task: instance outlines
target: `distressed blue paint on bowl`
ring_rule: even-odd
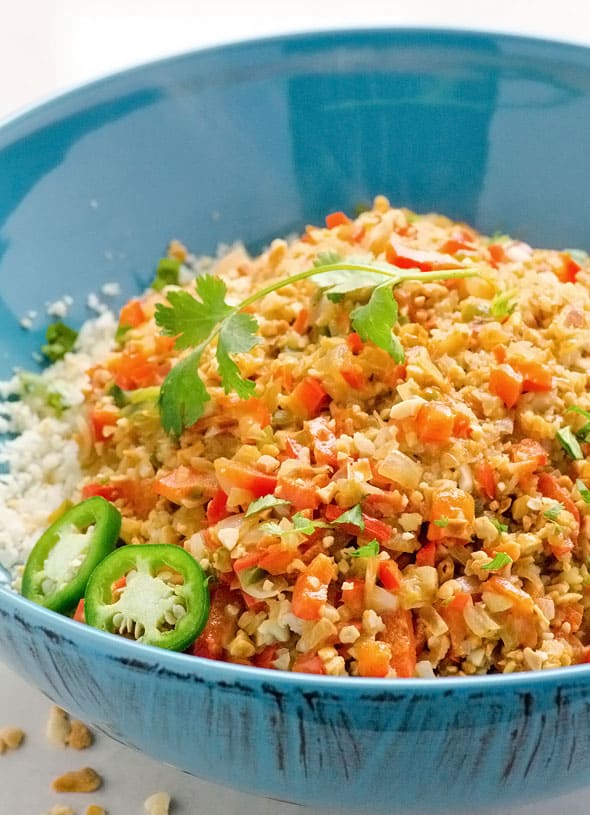
[[[0,372],[5,375],[15,363],[28,365],[43,331],[23,332],[17,323],[27,309],[43,310],[45,302],[69,292],[76,297],[75,321],[85,318],[85,294],[116,278],[127,297],[149,281],[155,260],[173,235],[201,253],[240,238],[255,248],[335,209],[348,209],[382,191],[393,201],[420,210],[440,210],[489,231],[504,230],[539,245],[588,247],[590,154],[583,136],[590,125],[590,51],[575,46],[498,35],[418,30],[385,30],[287,37],[205,51],[139,68],[74,91],[3,125],[0,132]],[[57,702],[122,741],[189,772],[240,789],[327,808],[380,813],[462,810],[539,797],[585,784],[590,767],[590,666],[545,673],[449,680],[392,682],[289,675],[205,661],[135,645],[81,626],[0,589],[0,642],[2,658]]]

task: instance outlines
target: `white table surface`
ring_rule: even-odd
[[[522,33],[590,44],[590,2],[586,0],[423,0],[419,3],[396,0],[373,0],[369,3],[345,0],[300,0],[296,3],[275,0],[39,0],[0,1],[0,118],[58,91],[127,66],[193,48],[249,37],[291,31],[358,26],[399,25],[428,25],[486,29]],[[175,800],[171,815],[296,815],[319,815],[311,810],[240,794],[190,777],[129,750],[101,735],[86,753],[56,749],[48,744],[43,733],[50,702],[0,663],[0,726],[13,725],[21,727],[28,733],[23,748],[0,757],[0,815],[41,815],[57,802],[67,802],[81,815],[88,803],[95,802],[105,807],[110,815],[132,815],[143,812],[143,799],[153,791],[167,790]],[[65,770],[91,765],[105,777],[103,790],[88,796],[58,796],[50,790],[50,781]],[[555,815],[558,811],[574,815],[586,815],[590,806],[590,788],[585,792],[577,792],[538,804],[493,811],[498,815]]]

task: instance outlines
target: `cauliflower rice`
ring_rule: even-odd
[[[350,313],[362,292],[332,303],[310,279],[280,289],[253,305],[262,342],[235,357],[242,375],[257,385],[248,400],[223,390],[213,347],[204,351],[199,369],[211,398],[202,417],[177,438],[163,430],[156,396],[122,405],[112,385],[126,393],[159,386],[182,354],[154,323],[155,309],[175,287],[149,292],[136,302],[134,326],[115,339],[116,323],[108,312],[84,327],[75,350],[42,374],[45,391],[27,392],[18,376],[3,388],[22,399],[3,402],[4,429],[22,434],[4,445],[3,458],[11,470],[0,482],[3,526],[0,536],[0,561],[15,571],[48,521],[47,510],[97,494],[113,502],[122,513],[121,539],[127,544],[164,543],[185,547],[210,577],[211,609],[207,624],[188,653],[242,664],[319,674],[388,677],[471,675],[562,667],[587,661],[590,623],[590,466],[583,410],[590,410],[590,263],[583,253],[535,249],[505,236],[489,238],[439,215],[418,216],[381,198],[354,220],[330,215],[327,228],[309,227],[300,239],[275,241],[256,259],[239,246],[211,263],[209,271],[225,280],[229,300],[236,303],[275,280],[309,269],[322,253],[419,269],[474,268],[478,274],[468,279],[405,282],[394,289],[400,319],[394,330],[406,354],[403,364],[351,329]],[[174,241],[169,252],[183,262],[183,288],[194,292],[193,275],[204,267]],[[65,406],[58,417],[44,398],[47,388],[62,395]],[[268,494],[282,500],[248,515],[252,503]]]

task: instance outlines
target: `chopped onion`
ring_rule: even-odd
[[[482,638],[488,638],[501,628],[490,616],[481,605],[467,605],[463,612],[463,616],[467,625],[474,634]]]
[[[422,476],[423,470],[422,466],[400,451],[395,449],[389,451],[386,457],[378,466],[378,471],[380,475],[408,489],[414,489],[418,487]]]
[[[370,591],[365,594],[365,605],[378,613],[385,612],[396,611],[399,607],[399,600],[394,594],[380,586],[374,585]]]

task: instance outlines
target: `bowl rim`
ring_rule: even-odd
[[[479,692],[484,689],[526,691],[578,683],[590,679],[590,664],[506,674],[449,677],[388,679],[316,675],[266,669],[203,658],[133,642],[77,622],[26,599],[8,587],[0,585],[0,614],[6,617],[11,615],[27,628],[38,628],[72,642],[72,637],[87,647],[100,652],[101,657],[127,662],[137,669],[170,673],[181,679],[193,674],[207,681],[264,686],[287,690],[315,690],[325,692],[333,697],[360,693],[367,697],[381,697],[388,692],[397,695],[406,693],[432,695]],[[210,56],[228,56],[247,52],[262,53],[262,49],[279,45],[316,44],[327,48],[345,39],[370,44],[371,40],[387,38],[410,39],[424,38],[449,46],[460,43],[472,48],[489,39],[510,46],[542,51],[555,50],[560,54],[584,57],[590,75],[590,46],[568,40],[474,28],[424,26],[357,27],[311,31],[304,30],[256,38],[247,38],[180,52],[111,72],[47,95],[0,118],[0,149],[35,129],[47,125],[43,118],[50,112],[57,123],[65,116],[59,107],[71,103],[84,103],[84,97],[97,91],[106,91],[114,82],[116,95],[118,85],[140,80],[144,74],[174,67]]]

